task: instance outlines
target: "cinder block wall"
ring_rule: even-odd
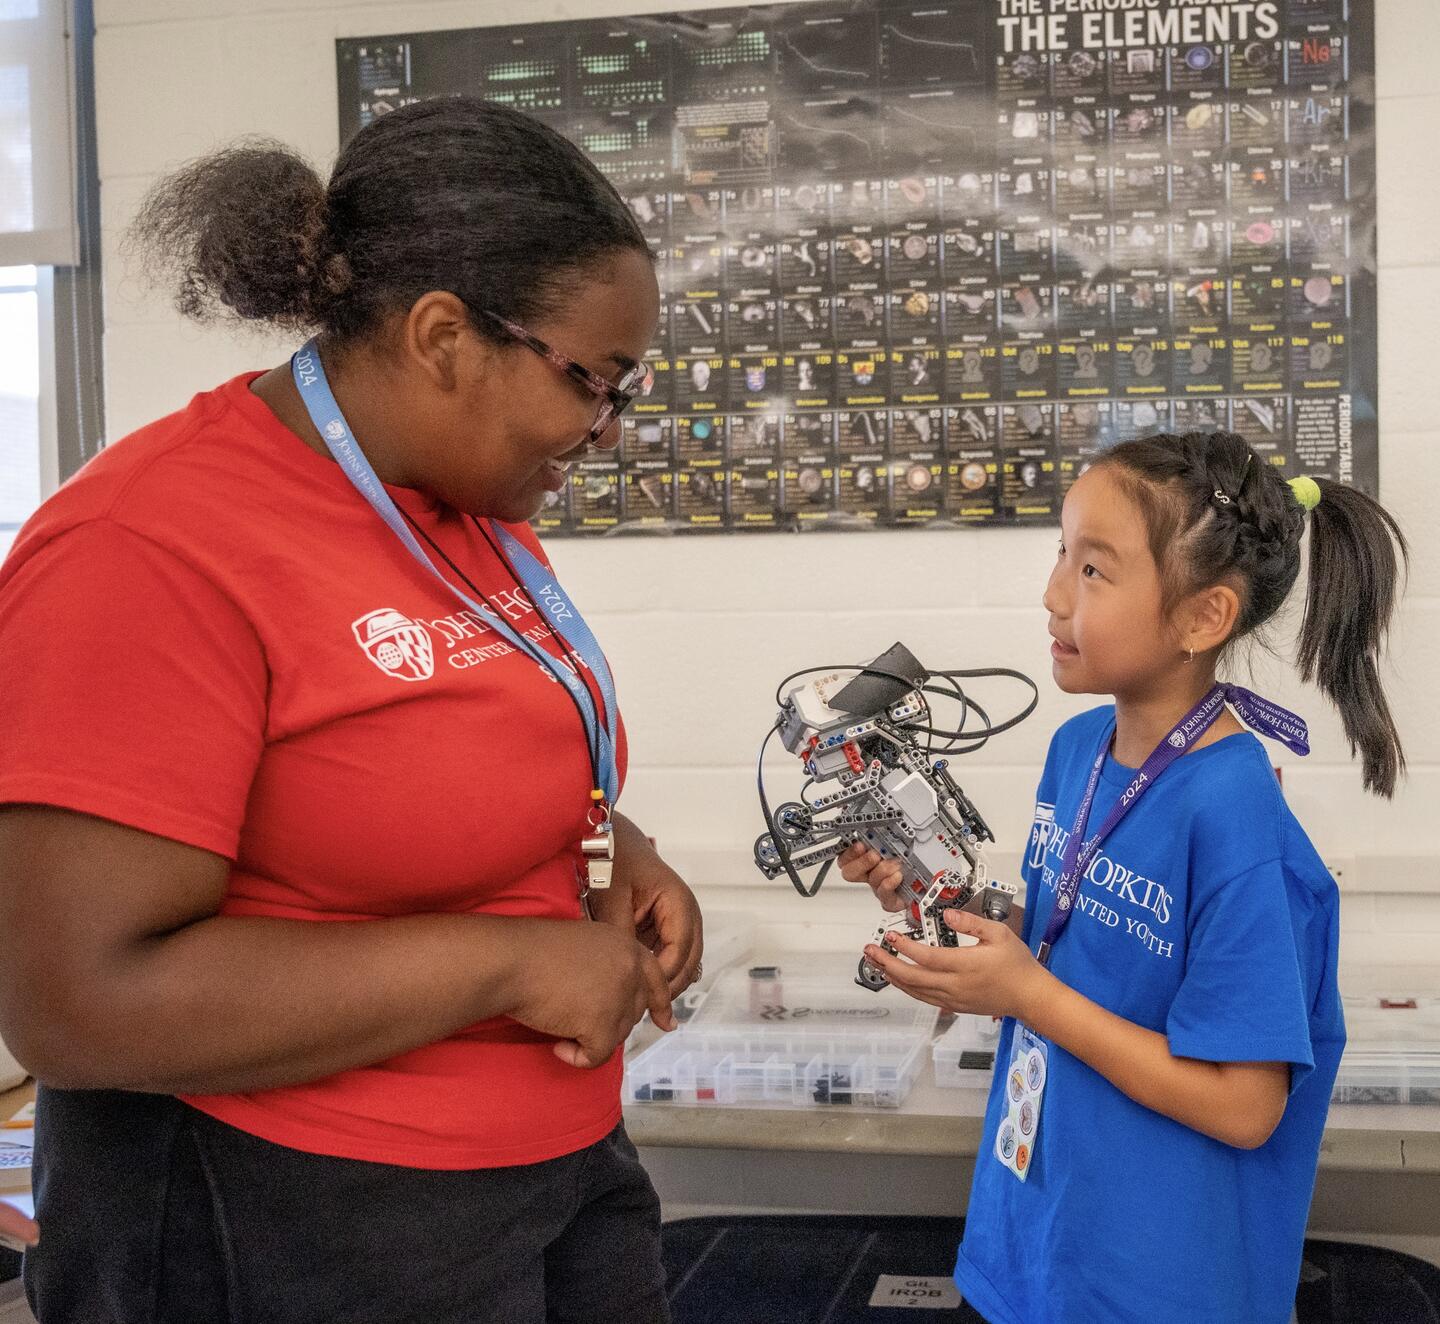
[[[770,719],[775,681],[802,665],[862,659],[899,638],[934,666],[1020,666],[1041,679],[1043,700],[1035,719],[957,769],[1001,838],[1001,861],[1022,848],[1048,732],[1078,706],[1048,688],[1047,639],[1039,599],[1054,549],[1054,531],[1037,529],[829,536],[557,542],[553,558],[613,657],[632,737],[634,765],[624,805],[717,900],[765,916],[831,919],[858,913],[858,897],[801,905],[749,869],[749,845],[759,827],[754,798],[754,753]],[[1316,841],[1344,874],[1347,961],[1433,964],[1440,935],[1440,730],[1431,687],[1440,677],[1440,487],[1435,458],[1440,426],[1432,414],[1434,318],[1440,301],[1440,176],[1432,158],[1440,133],[1440,96],[1428,56],[1440,43],[1440,6],[1433,0],[1385,0],[1377,6],[1382,494],[1410,532],[1416,554],[1409,594],[1394,640],[1393,694],[1411,761],[1411,779],[1393,805],[1363,797],[1337,720],[1283,668],[1262,657],[1257,687],[1311,720],[1316,749],[1303,763],[1276,749],[1291,801]],[[192,394],[244,369],[279,362],[292,346],[187,326],[156,296],[145,291],[116,246],[145,188],[168,166],[249,132],[274,135],[326,163],[338,145],[333,41],[335,37],[634,12],[634,0],[541,0],[522,7],[493,0],[399,4],[360,0],[296,8],[269,0],[97,0],[98,121],[105,237],[107,415],[113,437],[181,405]],[[994,685],[984,691],[1003,712],[1009,693]]]

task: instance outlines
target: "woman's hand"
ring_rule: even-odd
[[[563,1040],[560,1055],[589,1066],[604,1061],[649,1005],[662,1029],[671,1026],[669,990],[654,957],[628,932],[598,924],[490,914],[415,914],[357,922],[323,923],[259,916],[219,915],[230,867],[222,856],[100,819],[46,807],[11,806],[0,809],[0,1032],[21,1062],[54,1087],[198,1094],[244,1092],[309,1082],[437,1042],[486,1020],[515,1015]]]
[[[688,885],[657,857],[656,867],[645,870],[644,881],[633,886],[634,920],[637,937],[655,955],[666,978],[672,998],[684,991],[700,977],[703,948],[703,920],[697,900]]]
[[[898,895],[903,879],[903,871],[900,862],[894,859],[883,859],[878,852],[857,841],[838,857],[842,877],[851,882],[863,882],[869,885],[884,909],[890,912],[899,912],[905,908],[906,902]]]
[[[615,884],[609,889],[590,892],[591,911],[598,920],[628,928],[657,958],[672,997],[676,997],[699,978],[703,951],[703,919],[695,896],[683,879],[660,858],[642,831],[625,817],[614,816],[616,839]]]
[[[28,1246],[38,1245],[40,1231],[38,1224],[0,1197],[0,1237],[7,1237]]]
[[[1029,951],[1027,945],[1006,925],[964,911],[946,910],[942,918],[955,932],[976,937],[979,945],[954,948],[936,948],[899,935],[890,937],[898,957],[873,944],[865,947],[865,955],[897,989],[921,1001],[950,1011],[1029,1020],[1054,980]]]
[[[513,1020],[557,1038],[552,1050],[564,1063],[590,1069],[605,1064],[647,1011],[662,1030],[675,1029],[670,993],[657,959],[618,924],[514,919],[515,941],[526,945],[518,965],[515,1002],[507,1012]]]

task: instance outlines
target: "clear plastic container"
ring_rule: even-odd
[[[715,983],[693,1020],[697,1026],[758,1026],[830,1032],[837,1031],[923,1036],[928,1042],[939,1014],[937,1009],[889,989],[876,993],[855,984],[856,959],[848,954],[806,954],[785,959],[777,965],[750,964],[726,971]]]
[[[789,1032],[771,1029],[737,1032],[691,1025],[652,1045],[626,1065],[625,1094],[627,1101],[704,1106],[779,1108],[835,1107],[898,1108],[908,1094],[919,1071],[925,1046],[923,1038],[899,1038],[884,1034]]]
[[[943,1088],[967,1088],[988,1090],[991,1083],[1001,1024],[992,1017],[961,1014],[933,1046],[934,1072],[936,1085]]]
[[[1440,1052],[1354,1052],[1347,1048],[1337,1074],[1332,1101],[1338,1104],[1440,1104]]]
[[[1367,1051],[1385,1049],[1404,1051],[1419,1049],[1440,1052],[1440,998],[1417,996],[1390,996],[1372,994],[1363,996],[1347,996],[1342,999],[1345,1017],[1348,1043]]]
[[[1399,1104],[1440,1104],[1440,997],[1369,995],[1344,997],[1347,1043],[1331,1098],[1334,1103]]]
[[[724,972],[689,1022],[644,1050],[627,1063],[624,1094],[628,1102],[710,1106],[786,1108],[834,1107],[895,1108],[903,1102],[917,1077],[938,1011],[891,991],[877,994],[854,985],[855,957],[849,954],[794,957],[777,966],[755,965]]]

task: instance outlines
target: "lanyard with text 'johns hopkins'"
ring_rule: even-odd
[[[328,383],[315,340],[311,340],[291,358],[292,375],[317,431],[346,476],[416,560],[468,608],[566,688],[576,704],[585,728],[588,748],[595,754],[593,802],[601,817],[592,821],[596,834],[582,843],[592,886],[608,886],[613,847],[608,806],[613,805],[620,789],[614,739],[617,706],[613,679],[598,641],[557,579],[503,525],[487,521],[515,571],[520,586],[549,622],[564,622],[564,634],[594,676],[603,701],[603,722],[592,693],[578,672],[514,629],[502,615],[479,603],[444,577],[418,542],[353,435]]]
[[[1036,954],[1040,962],[1047,967],[1053,947],[1071,918],[1080,884],[1099,847],[1164,770],[1185,753],[1217,719],[1227,702],[1244,722],[1259,733],[1280,741],[1298,755],[1309,754],[1307,727],[1301,718],[1240,686],[1218,683],[1173,729],[1144,762],[1092,838],[1083,840],[1102,769],[1114,734],[1114,723],[1107,727],[1089,777],[1066,848],[1055,904]]]

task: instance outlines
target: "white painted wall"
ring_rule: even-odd
[[[754,794],[753,755],[771,717],[775,681],[800,666],[867,657],[899,637],[933,666],[1011,665],[1030,670],[1046,685],[1037,717],[958,770],[1009,851],[1021,847],[1048,732],[1079,705],[1049,690],[1045,617],[1037,604],[1054,550],[1052,529],[554,543],[554,560],[613,657],[632,736],[634,763],[624,807],[718,900],[772,917],[865,923],[855,896],[801,903],[751,870],[748,851],[759,826]],[[1344,867],[1347,962],[1402,961],[1440,981],[1440,722],[1430,688],[1440,681],[1439,421],[1432,415],[1434,322],[1440,303],[1440,179],[1432,156],[1440,136],[1440,97],[1428,54],[1440,46],[1440,6],[1433,0],[1377,0],[1382,494],[1410,532],[1415,551],[1410,590],[1393,642],[1392,695],[1410,756],[1411,779],[1392,805],[1363,796],[1337,720],[1281,668],[1265,660],[1257,688],[1311,720],[1316,752],[1302,763],[1275,747],[1291,801],[1317,843]],[[314,3],[302,9],[273,0],[96,0],[99,149],[105,241],[107,415],[115,438],[240,370],[280,362],[291,346],[183,324],[116,251],[120,235],[147,186],[168,166],[247,133],[273,134],[326,164],[337,146],[334,39],[349,36],[634,12],[637,0],[539,0],[523,6],[498,0]]]

